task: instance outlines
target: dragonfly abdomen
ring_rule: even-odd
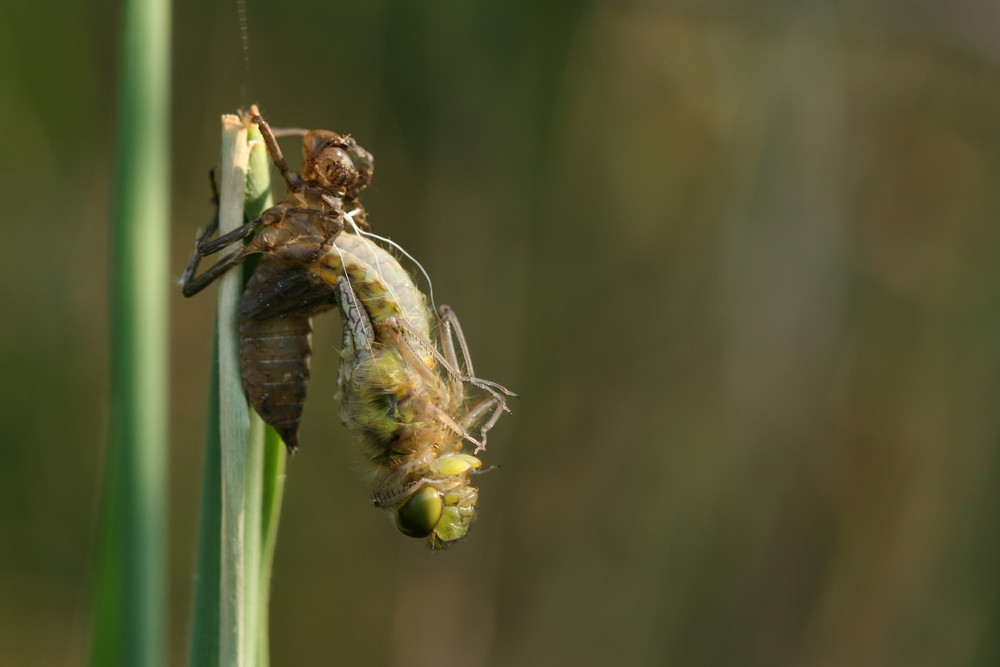
[[[381,465],[397,456],[411,453],[413,424],[419,418],[414,412],[413,390],[414,382],[400,362],[394,349],[379,346],[368,353],[363,353],[354,359],[351,369],[351,381],[350,390],[342,392],[341,418],[344,423],[356,436],[367,458]]]
[[[290,450],[297,448],[297,435],[310,374],[311,337],[312,327],[310,315],[285,315],[264,320],[245,318],[240,323],[240,348],[241,372],[245,391],[252,405],[264,421],[276,429]]]

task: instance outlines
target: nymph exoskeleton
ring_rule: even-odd
[[[513,394],[501,386],[475,377],[464,336],[452,309],[443,305],[435,316],[424,295],[392,255],[362,236],[344,233],[336,238],[332,250],[320,259],[315,273],[335,287],[343,324],[343,344],[339,381],[342,419],[377,470],[372,503],[393,512],[398,529],[410,537],[428,537],[432,548],[441,548],[465,536],[474,517],[478,491],[469,478],[483,464],[475,455],[485,448],[486,435],[507,408],[505,397]],[[471,401],[465,389],[473,387],[483,395]],[[465,442],[475,446],[471,454],[465,452]],[[432,341],[438,335],[441,351]]]
[[[350,214],[354,223],[367,229],[364,210],[357,198],[373,175],[373,157],[349,136],[323,130],[291,130],[284,134],[303,134],[303,164],[298,174],[288,167],[270,127],[254,109],[249,120],[258,125],[272,160],[287,184],[288,198],[232,232],[212,239],[217,229],[217,220],[202,234],[182,279],[182,292],[190,297],[253,254],[262,256],[246,286],[240,306],[240,349],[241,371],[245,392],[257,413],[278,431],[289,450],[297,448],[297,436],[309,375],[311,317],[317,313],[333,307],[337,302],[333,288],[310,270],[327,251],[344,228],[344,214]],[[199,276],[194,275],[201,258],[231,247],[230,253]]]

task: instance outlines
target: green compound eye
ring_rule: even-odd
[[[442,512],[442,502],[439,492],[431,486],[425,486],[418,491],[401,507],[396,512],[396,523],[399,530],[406,535],[415,538],[421,538],[430,535],[440,519]]]

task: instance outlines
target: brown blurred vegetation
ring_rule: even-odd
[[[198,228],[210,218],[206,172],[218,160],[218,115],[257,101],[273,124],[349,131],[377,156],[377,178],[365,199],[373,225],[418,256],[434,278],[435,296],[459,312],[480,374],[513,387],[523,396],[491,436],[487,460],[502,467],[481,479],[481,517],[468,541],[440,555],[402,537],[366,503],[366,485],[333,403],[339,330],[333,315],[318,323],[313,384],[298,455],[291,463],[273,584],[272,664],[517,665],[998,665],[1000,368],[1000,11],[994,2],[768,3],[750,12],[740,3],[338,3],[249,1],[249,75],[244,66],[234,4],[179,1],[175,9],[173,277],[178,278]],[[4,458],[0,470],[0,663],[15,665],[83,664],[86,655],[93,546],[107,411],[106,260],[118,5],[9,2],[0,12],[4,233],[2,342]],[[181,300],[173,301],[170,664],[185,663],[213,299]]]

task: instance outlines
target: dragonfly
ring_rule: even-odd
[[[487,435],[504,412],[511,412],[506,399],[516,395],[498,383],[477,378],[459,319],[447,304],[435,309],[392,253],[371,241],[372,236],[357,228],[357,233],[341,233],[330,251],[321,258],[316,273],[335,288],[342,321],[343,339],[339,380],[340,417],[375,470],[372,504],[393,512],[397,528],[408,537],[427,538],[433,550],[444,548],[465,536],[475,516],[478,493],[471,477],[483,469],[479,455],[486,447]]]
[[[443,305],[435,309],[394,254],[378,243],[392,243],[372,233],[358,195],[371,182],[375,159],[349,136],[322,130],[302,131],[304,162],[298,173],[289,168],[277,144],[275,132],[254,112],[272,161],[287,183],[288,198],[232,232],[215,238],[217,220],[201,235],[182,280],[182,292],[190,297],[255,254],[261,258],[247,283],[239,306],[241,374],[248,399],[265,422],[275,427],[291,452],[295,450],[309,375],[313,316],[336,307],[341,315],[343,338],[339,376],[340,417],[375,472],[371,504],[392,512],[397,528],[407,536],[427,539],[432,549],[442,549],[466,536],[475,517],[478,494],[472,477],[484,469],[479,454],[486,449],[487,435],[503,413],[511,412],[506,399],[517,395],[497,383],[476,377],[464,332],[452,308]],[[200,259],[226,249],[230,252],[201,275],[196,275]]]

